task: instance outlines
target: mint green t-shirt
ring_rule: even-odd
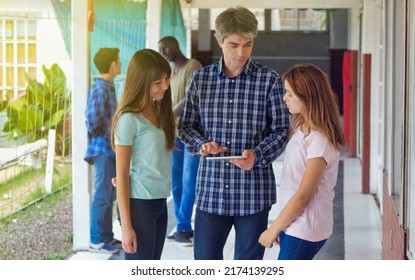
[[[150,199],[166,198],[170,196],[171,186],[171,165],[172,167],[171,151],[166,149],[166,141],[164,131],[155,126],[141,114],[125,113],[119,117],[115,131],[114,140],[116,146],[132,146],[132,150],[130,170],[131,182],[131,189],[130,194],[131,198]]]

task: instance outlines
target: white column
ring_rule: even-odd
[[[348,23],[349,29],[349,37],[348,35],[349,41],[348,39],[349,45],[349,49],[352,50],[359,50],[359,46],[360,42],[359,43],[360,25],[360,17],[361,11],[360,13],[361,7],[359,6],[355,6],[350,9],[349,18],[349,25]]]
[[[84,250],[88,248],[90,236],[90,196],[91,177],[90,166],[83,160],[87,145],[87,131],[85,125],[85,113],[86,103],[89,85],[89,38],[87,17],[88,9],[88,1],[82,0],[72,0],[72,36],[71,40],[73,76],[72,83],[72,167],[73,195],[73,251]]]
[[[191,8],[189,3],[187,3],[185,13],[187,13],[187,21],[185,22],[186,34],[186,54],[185,54],[188,58],[192,57],[192,42],[191,15]],[[185,1],[180,1],[183,2]],[[182,3],[181,5],[183,5]]]
[[[146,15],[147,19],[146,34],[146,48],[149,48],[158,51],[158,42],[160,38],[161,22],[162,0],[152,0],[147,2],[147,10]]]

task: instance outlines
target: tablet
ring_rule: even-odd
[[[240,159],[244,159],[244,157],[242,156],[224,156],[214,157],[210,156],[212,157],[204,157],[208,160],[227,160]]]

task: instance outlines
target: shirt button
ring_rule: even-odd
[[[233,84],[235,81],[235,80],[231,80]]]
[[[229,162],[226,162],[226,166],[229,166]]]
[[[225,185],[225,188],[229,188],[229,185]]]
[[[234,102],[232,101],[234,100],[229,100],[230,103]]]
[[[228,144],[230,144],[230,141],[225,142]]]
[[[230,121],[229,119],[228,123],[232,123],[231,119]]]

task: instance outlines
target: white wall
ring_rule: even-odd
[[[40,64],[44,64],[46,67],[50,67],[53,63],[58,63],[64,72],[66,76],[69,83],[72,79],[72,72],[71,63],[69,55],[66,50],[65,44],[63,39],[58,25],[55,19],[45,19],[38,22],[37,31],[37,37],[38,41],[37,46],[37,60]]]
[[[383,162],[380,158],[381,156],[379,152],[383,146],[382,142],[383,136],[380,127],[383,122],[381,115],[384,112],[379,109],[383,107],[383,99],[379,84],[380,84],[381,54],[381,39],[382,25],[372,20],[375,18],[382,19],[381,0],[365,0],[364,3],[362,29],[362,34],[366,34],[362,38],[362,53],[372,54],[371,77],[371,112],[370,116],[372,125],[370,130],[371,140],[370,144],[371,148],[370,153],[370,193],[377,193],[380,198],[382,198],[382,176],[377,175],[382,174]]]

